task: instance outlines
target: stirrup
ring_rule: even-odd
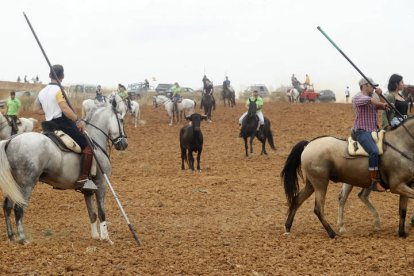
[[[374,179],[373,181],[372,179],[371,185],[370,187],[371,191],[380,192],[385,192],[387,191],[385,187],[382,186],[384,185],[382,185],[380,180],[376,179]],[[377,184],[379,184],[379,186],[384,190],[381,190],[377,188]]]
[[[82,186],[81,190],[84,191],[94,191],[98,190],[97,186],[95,184],[92,180],[88,179],[84,182],[83,188]],[[78,182],[79,184],[79,181]]]

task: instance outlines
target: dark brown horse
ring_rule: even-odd
[[[285,225],[285,231],[289,233],[298,207],[315,192],[315,206],[314,211],[330,237],[334,238],[336,234],[327,221],[324,214],[324,204],[329,181],[346,183],[364,188],[369,188],[371,181],[368,171],[368,162],[367,157],[348,159],[343,156],[347,145],[347,141],[331,137],[321,137],[310,141],[301,141],[294,146],[284,165],[281,175],[289,206],[289,210]],[[391,192],[400,195],[399,213],[400,217],[399,230],[399,236],[406,237],[405,224],[408,198],[414,198],[414,175],[413,171],[414,165],[414,118],[409,118],[394,129],[386,132],[384,139],[386,149],[381,158],[380,169],[382,178],[388,185]],[[305,187],[299,191],[298,176],[303,173]]]
[[[402,92],[405,98],[409,100],[409,111],[411,112],[413,104],[414,98],[414,85],[407,85],[403,91],[404,92]]]

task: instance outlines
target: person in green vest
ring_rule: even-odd
[[[15,96],[15,91],[11,91],[10,93],[10,97],[7,101],[6,106],[6,116],[7,116],[12,129],[11,135],[17,134],[18,130],[17,123],[17,117],[19,113],[19,110],[21,106],[21,102]]]
[[[171,86],[171,91],[173,92],[172,96],[172,100],[174,104],[174,107],[173,112],[177,112],[178,111],[177,104],[181,99],[181,89],[178,83],[176,81],[172,87]]]
[[[258,130],[259,131],[263,128],[264,122],[264,116],[262,112],[262,109],[264,104],[263,100],[259,95],[258,90],[254,90],[251,97],[248,98],[246,102],[246,107],[248,110],[250,101],[252,101],[256,102],[257,110],[256,109],[256,114],[259,119],[259,123]],[[243,120],[248,113],[248,111],[247,111],[239,118],[239,122],[240,130],[242,125]]]
[[[131,105],[131,101],[129,96],[124,85],[120,84],[118,84],[118,90],[117,92],[118,94],[122,99],[123,100],[127,102],[128,110],[130,111],[132,110]]]

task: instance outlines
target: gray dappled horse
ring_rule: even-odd
[[[310,141],[300,141],[294,146],[285,163],[281,175],[289,207],[289,211],[285,224],[285,231],[289,233],[297,210],[307,198],[315,192],[315,206],[314,211],[330,237],[334,238],[336,234],[326,220],[324,213],[324,206],[327,189],[330,180],[334,182],[343,182],[355,186],[366,188],[370,187],[371,181],[368,170],[368,162],[367,157],[348,159],[344,156],[348,141],[326,136],[316,138]],[[399,210],[400,219],[398,232],[400,237],[406,237],[405,224],[408,198],[414,198],[414,191],[412,187],[414,183],[414,118],[409,118],[394,129],[386,132],[384,138],[386,149],[381,158],[380,167],[381,177],[388,185],[391,192],[400,195]],[[299,191],[298,177],[302,173],[306,187]]]
[[[17,125],[18,129],[17,135],[18,134],[25,132],[29,132],[33,130],[34,125],[37,121],[36,119],[32,118],[27,118],[19,117],[21,124]],[[12,129],[7,120],[0,112],[0,140],[8,139],[11,135]]]
[[[6,196],[3,207],[5,216],[8,239],[13,240],[14,236],[10,218],[11,211],[14,208],[19,243],[26,244],[26,238],[23,227],[23,216],[33,190],[37,182],[41,181],[59,189],[71,189],[76,190],[80,188],[76,182],[80,173],[81,155],[73,152],[63,152],[46,136],[39,133],[32,132],[19,135],[7,141],[0,141],[0,148],[0,185]],[[109,176],[111,172],[111,164],[106,149],[107,143],[109,139],[117,150],[125,150],[128,145],[117,101],[114,101],[112,105],[94,109],[88,114],[86,130],[96,146],[95,153],[105,173]],[[105,201],[106,185],[102,172],[97,169],[96,176],[93,180],[98,189],[95,193],[98,210],[98,216],[100,223],[100,236],[97,227],[97,215],[93,206],[93,192],[83,192],[91,224],[92,238],[105,240],[110,242],[104,208]],[[10,192],[2,186],[11,187],[19,192],[16,197],[16,192]],[[48,210],[54,212],[57,210]]]
[[[245,153],[248,158],[248,147],[247,138],[249,138],[250,150],[250,154],[253,154],[253,141],[256,136],[262,144],[262,149],[261,154],[267,155],[265,144],[267,139],[272,150],[275,150],[275,147],[273,139],[273,135],[271,129],[271,124],[269,119],[265,117],[264,118],[265,125],[258,131],[259,120],[256,114],[257,107],[256,102],[249,99],[249,108],[246,116],[243,118],[241,127],[240,136],[244,139],[245,145]]]
[[[171,99],[163,95],[158,95],[153,97],[153,106],[156,107],[161,106],[159,105],[164,105],[165,109],[166,110],[170,120],[169,123],[170,127],[173,123],[173,105],[174,105]],[[196,104],[196,102],[190,99],[184,99],[180,102],[182,103],[177,103],[177,107],[181,117],[184,111],[186,116],[193,114]],[[178,123],[178,119],[177,117],[177,121]]]

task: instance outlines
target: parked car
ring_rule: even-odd
[[[269,92],[266,86],[262,84],[253,84],[255,85],[248,86],[248,88],[244,91],[243,96],[246,98],[250,96],[254,90],[257,90],[259,92],[259,96],[261,97],[265,97],[269,96]]]
[[[166,94],[167,90],[168,90],[174,85],[172,84],[160,83],[160,85],[159,83],[155,89],[156,93],[159,94]]]
[[[36,97],[36,92],[32,91],[16,91],[15,97],[21,101],[29,101],[34,102],[37,96]],[[1,100],[0,101],[0,108],[4,108],[9,97],[8,98]]]
[[[318,100],[322,102],[334,102],[336,101],[336,97],[334,92],[330,90],[323,90],[319,92],[319,95]]]
[[[136,83],[128,84],[127,88],[127,92],[131,99],[135,100],[133,99],[139,98],[145,94],[146,93],[152,88],[150,87],[146,87],[145,83],[143,82],[138,82],[140,83]]]
[[[85,98],[94,98],[96,93],[97,87],[97,85],[83,84],[76,84],[74,85],[70,85],[67,91],[68,96],[72,96],[71,97],[75,96]]]

